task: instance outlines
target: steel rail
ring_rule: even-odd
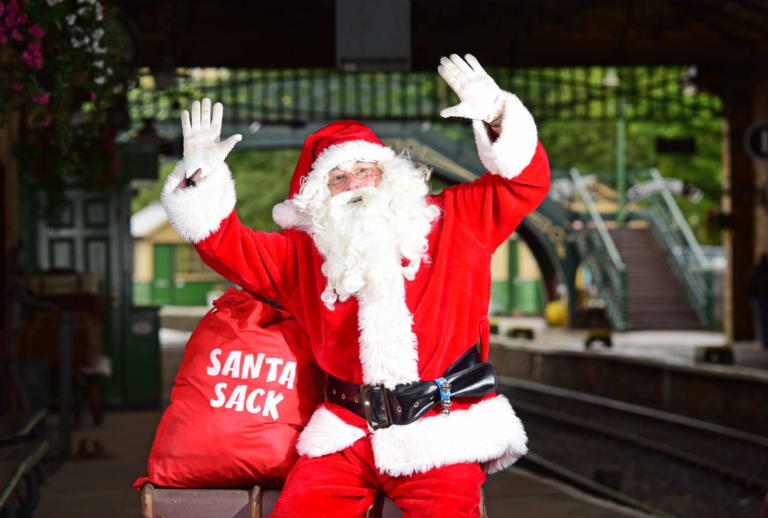
[[[759,435],[725,426],[697,419],[607,398],[577,391],[505,376],[497,376],[498,381],[502,385],[511,386],[591,404],[672,423],[724,436],[733,439],[747,442],[760,447],[768,448],[768,438]]]
[[[644,449],[659,453],[699,468],[704,469],[728,478],[750,489],[765,491],[768,486],[768,480],[758,478],[753,475],[707,459],[693,453],[686,452],[657,440],[644,437],[624,430],[599,424],[570,414],[549,409],[536,404],[522,401],[514,401],[514,407],[521,411],[536,415],[543,418],[566,424],[570,426],[615,439],[621,442],[629,443]],[[504,377],[498,380],[504,384]],[[548,395],[554,395],[550,391]]]

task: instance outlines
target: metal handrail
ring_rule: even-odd
[[[576,242],[587,266],[594,277],[601,297],[606,303],[605,312],[616,330],[623,330],[629,327],[629,321],[627,291],[627,273],[626,268],[591,195],[585,185],[580,175],[576,169],[570,169],[570,175],[576,192],[581,199],[585,206],[590,222],[582,231],[576,234],[577,238]]]
[[[618,270],[625,269],[619,253],[613,241],[608,233],[607,228],[601,216],[591,195],[584,184],[577,169],[571,168],[570,175],[575,187],[586,206],[591,219],[595,223],[595,227],[600,236],[614,266]]]
[[[700,268],[709,268],[709,263],[691,229],[674,199],[669,189],[664,182],[663,178],[658,169],[652,168],[650,173],[654,181],[658,182],[661,187],[661,196],[675,223],[680,230],[687,244],[690,248]]]
[[[706,327],[711,327],[713,323],[713,311],[714,305],[712,284],[713,284],[711,267],[692,231],[659,171],[651,168],[650,173],[653,180],[660,187],[659,196],[651,200],[648,214],[658,241],[662,246],[675,272],[685,288],[690,302],[700,322]]]

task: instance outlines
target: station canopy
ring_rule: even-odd
[[[768,56],[768,4],[763,0],[487,0],[411,0],[408,4],[412,55],[410,60],[411,70],[434,70],[438,57],[451,52],[473,52],[485,65],[503,67],[595,65],[713,65],[767,69]],[[335,67],[335,10],[347,0],[324,0],[280,2],[237,0],[210,2],[181,2],[177,0],[119,0],[137,36],[137,63],[154,67],[172,61],[175,66],[212,66],[258,68]],[[364,20],[359,30],[374,30]]]
[[[207,2],[182,2],[167,0],[120,0],[135,40],[134,59],[143,69],[143,87],[130,99],[133,123],[146,117],[159,121],[174,119],[180,107],[203,94],[228,104],[228,120],[237,124],[252,121],[299,124],[307,120],[354,118],[369,120],[438,120],[439,108],[448,105],[452,95],[434,72],[440,56],[453,52],[473,52],[503,87],[520,95],[538,119],[599,120],[616,119],[665,121],[723,117],[723,105],[716,95],[718,82],[738,76],[752,79],[768,73],[768,3],[763,0],[566,0],[472,0],[391,0],[386,6],[405,6],[407,27],[388,26],[410,40],[408,63],[404,69],[341,71],[337,59],[337,10],[346,8],[353,0],[322,0],[294,3],[237,1]],[[377,33],[378,20],[360,17],[360,31]],[[163,91],[174,88],[172,100]]]

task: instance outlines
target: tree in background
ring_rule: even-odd
[[[678,178],[697,186],[705,194],[697,204],[678,196],[677,200],[700,242],[707,244],[720,244],[720,233],[708,231],[706,223],[707,212],[720,205],[723,177],[722,146],[723,119],[702,119],[680,122],[635,122],[628,124],[626,143],[626,163],[629,171],[655,167],[665,176]],[[597,174],[601,181],[613,187],[615,180],[615,122],[557,121],[547,121],[539,124],[539,136],[548,150],[553,169],[567,170],[574,167],[584,174]],[[694,137],[696,151],[692,154],[659,154],[656,149],[656,138],[668,139]]]
[[[300,149],[277,149],[275,150],[234,150],[227,159],[237,185],[238,193],[237,210],[242,221],[251,228],[268,231],[280,230],[272,220],[271,211],[274,205],[286,199],[292,173],[298,159]],[[154,201],[158,201],[165,179],[176,164],[176,159],[163,163],[160,169],[160,180],[151,187],[140,190],[132,202],[132,212],[137,211]]]

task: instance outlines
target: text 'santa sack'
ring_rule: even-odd
[[[146,482],[169,487],[248,487],[253,485],[274,486],[282,481],[296,460],[295,445],[299,434],[322,396],[322,380],[320,370],[314,365],[304,332],[290,315],[255,298],[243,291],[231,288],[214,303],[214,308],[204,316],[189,339],[171,394],[171,403],[160,420],[148,462],[148,477],[139,478],[134,485],[138,489]]]

